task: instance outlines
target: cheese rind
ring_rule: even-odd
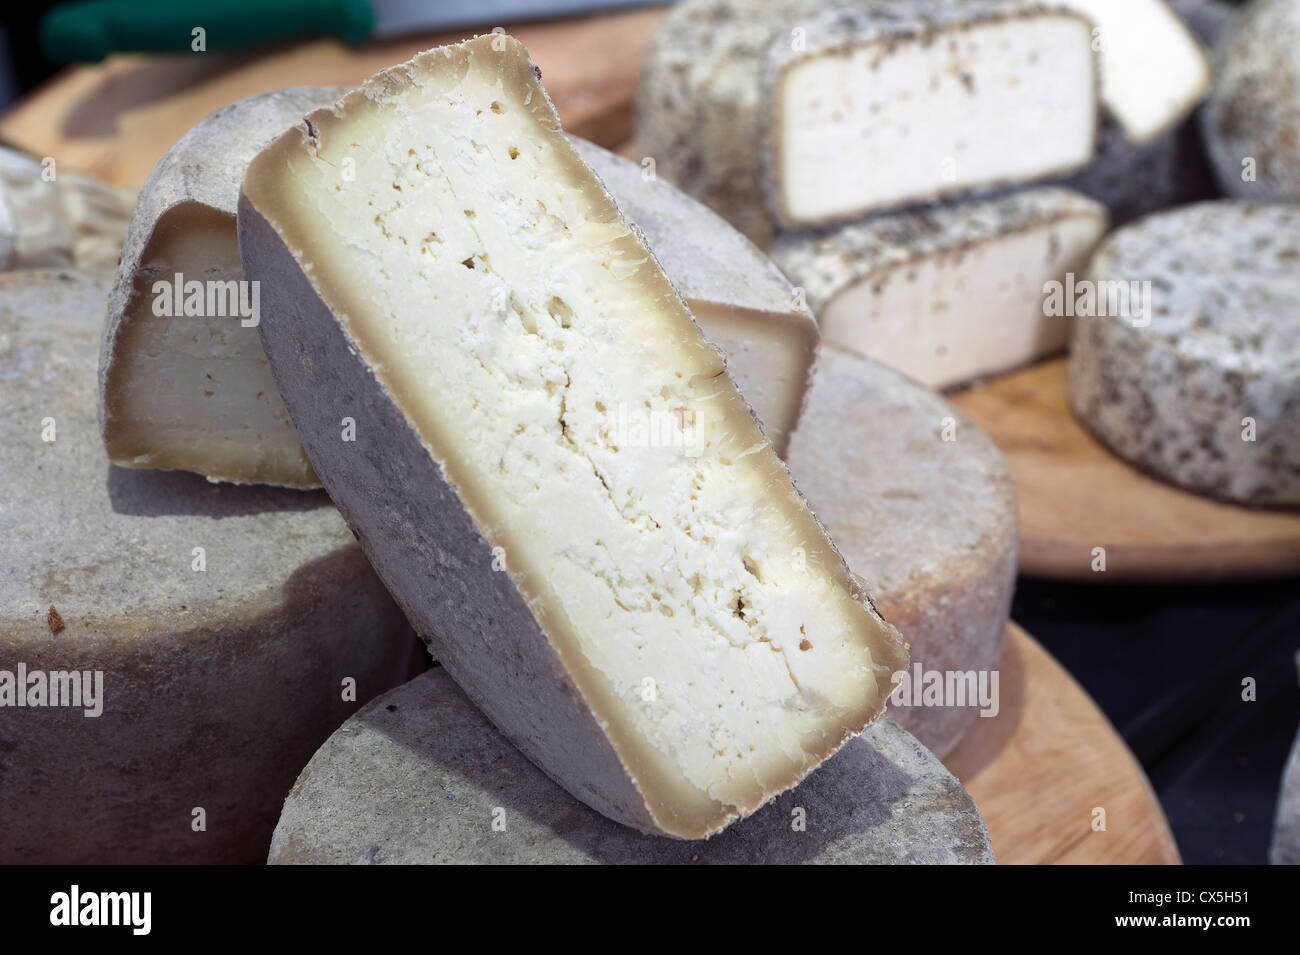
[[[844,9],[825,0],[690,0],[673,6],[646,51],[638,109],[637,149],[655,159],[661,175],[726,218],[763,247],[777,228],[827,224],[863,213],[1077,169],[1090,159],[1097,109],[1095,65],[1086,21],[1074,14],[1020,3],[871,2]],[[960,44],[976,34],[995,45],[1002,29],[1014,32],[1018,54],[995,53],[972,65]],[[882,83],[893,92],[881,99]]]
[[[142,190],[126,238],[110,302],[100,364],[100,414],[103,437],[110,459],[120,467],[189,470],[219,481],[313,488],[319,485],[267,368],[256,330],[233,314],[158,314],[157,303],[178,282],[229,283],[242,281],[234,214],[246,164],[258,150],[308,112],[335,101],[343,91],[335,88],[303,88],[270,92],[239,101],[212,114],[186,133],[161,159]]]
[[[1120,456],[1147,471],[1190,490],[1248,504],[1300,505],[1300,298],[1300,211],[1296,207],[1223,200],[1188,206],[1147,217],[1112,234],[1096,251],[1087,276],[1099,288],[1130,289],[1130,317],[1081,317],[1074,320],[1069,379],[1071,404],[1082,421]]]
[[[100,441],[94,412],[94,373],[108,279],[68,272],[42,271],[0,275],[0,484],[6,492],[0,511],[0,733],[0,863],[249,863],[264,857],[274,820],[299,768],[358,704],[409,678],[420,653],[419,643],[325,495],[208,484],[192,474],[126,471],[109,465]],[[67,671],[102,675],[101,714],[83,716],[84,707],[17,705],[12,681],[24,666],[28,675]]]
[[[771,245],[771,255],[790,280],[807,291],[808,303],[818,317],[823,340],[882,362],[932,387],[946,388],[1021,365],[1064,349],[1069,332],[1069,318],[1044,314],[1044,285],[1084,266],[1091,249],[1107,228],[1104,207],[1068,189],[1044,188],[1016,193],[1001,199],[937,206],[915,212],[875,217],[822,233],[784,234]]]
[[[587,142],[573,138],[578,154],[599,176],[625,216],[636,226],[671,282],[682,295],[704,333],[726,355],[728,372],[757,416],[778,455],[784,456],[790,435],[799,420],[810,379],[818,340],[817,323],[794,287],[762,252],[719,216],[655,176],[646,177],[642,167]]]
[[[374,701],[337,731],[305,767],[284,806],[268,860],[272,864],[797,864],[986,864],[994,862],[987,831],[971,798],[937,759],[889,718],[879,720],[797,788],[754,815],[704,843],[647,839],[584,808],[506,743],[442,670],[435,669]],[[806,830],[790,824],[797,811],[807,822]],[[490,831],[497,818],[505,822],[500,831]]]
[[[1290,0],[1257,0],[1235,16],[1214,48],[1215,84],[1201,116],[1206,145],[1220,186],[1228,196],[1263,202],[1300,202],[1300,45],[1300,6]]]
[[[246,274],[261,281],[277,321],[261,325],[263,346],[317,471],[390,588],[446,669],[515,744],[579,798],[613,818],[648,831],[693,839],[715,832],[797,782],[882,711],[889,675],[906,659],[896,632],[879,619],[797,492],[675,290],[566,139],[526,52],[511,37],[493,36],[433,50],[377,76],[331,111],[316,111],[251,162],[240,204],[240,247]],[[700,439],[690,447],[623,435],[616,416],[625,413],[679,420]],[[337,170],[345,157],[355,160],[356,178],[342,183]],[[356,421],[356,441],[339,440],[343,415]]]

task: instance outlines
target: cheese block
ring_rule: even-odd
[[[1148,142],[1171,128],[1189,114],[1210,89],[1211,70],[1204,48],[1176,11],[1164,0],[1060,0],[1060,4],[1081,14],[1094,24],[1093,43],[1099,54],[1101,95],[1107,110],[1132,142]]]
[[[248,862],[263,858],[282,799],[311,754],[359,704],[410,677],[420,646],[324,494],[210,485],[193,475],[121,470],[108,464],[96,427],[94,370],[108,279],[41,270],[0,275],[0,484],[6,491],[0,509],[0,798],[0,863],[113,863]]]
[[[1066,11],[991,0],[954,4],[941,0],[875,0],[846,7],[822,0],[688,0],[672,8],[646,52],[638,109],[638,148],[670,182],[714,208],[763,246],[777,224],[788,228],[821,225],[896,206],[1069,172],[1091,159],[1097,110],[1095,65],[1087,20]]]
[[[1001,198],[876,217],[821,233],[783,234],[771,245],[771,256],[792,282],[806,290],[808,303],[818,317],[822,339],[883,362],[930,386],[944,388],[1021,365],[1065,348],[1069,318],[1045,310],[1046,283],[1063,280],[1065,273],[1082,269],[1092,248],[1106,229],[1107,217],[1103,206],[1071,191],[1044,187]]]
[[[1096,435],[1127,461],[1175,484],[1217,497],[1249,504],[1300,505],[1300,285],[1300,207],[1219,200],[1151,215],[1112,234],[1098,249],[1087,273],[1098,300],[1107,298],[1106,316],[1075,318],[1069,373],[1070,399],[1075,412]]]
[[[721,217],[635,164],[585,141],[572,139],[581,158],[597,173],[625,216],[636,228],[686,302],[707,338],[724,352],[730,376],[759,418],[774,449],[782,456],[803,406],[818,342],[817,324],[801,296],[768,258]]]
[[[916,673],[970,674],[988,681],[998,665],[1016,577],[1018,531],[1016,490],[1005,460],[987,436],[939,394],[873,361],[823,345],[802,422],[792,438],[788,461],[798,486],[885,617],[895,625],[908,643],[914,687]],[[899,694],[890,710],[892,717],[940,757],[946,756],[983,712],[993,712],[973,699],[929,701]]]
[[[126,239],[109,307],[99,370],[102,435],[111,460],[120,467],[189,470],[232,483],[262,483],[302,489],[319,486],[267,367],[255,324],[267,319],[259,290],[234,284],[243,281],[236,238],[235,210],[244,171],[252,155],[308,112],[333,102],[344,91],[331,88],[301,88],[264,93],[220,109],[182,136],[160,160],[142,190]]]
[[[0,146],[0,269],[10,270],[73,266],[91,271],[115,268],[135,199],[131,191],[114,188],[73,172],[62,171],[51,157],[37,158]]]
[[[849,743],[817,773],[761,811],[704,843],[649,839],[596,814],[573,799],[508,744],[439,667],[377,698],[340,728],[305,767],[284,806],[268,859],[273,864],[828,864],[984,864],[994,862],[987,832],[974,802],[937,759],[889,718],[882,719]]]
[[[332,111],[317,111],[251,161],[240,201],[240,245],[245,274],[260,282],[273,320],[260,326],[266,356],[317,472],[386,583],[440,662],[513,742],[574,795],[614,819],[647,831],[694,839],[714,833],[796,783],[883,711],[891,675],[906,659],[896,632],[879,618],[821,529],[675,290],[566,138],[524,49],[513,37],[494,35],[429,51],[374,77]]]
[[[1300,202],[1300,5],[1291,0],[1256,0],[1235,16],[1214,49],[1215,84],[1201,117],[1207,146],[1220,186],[1228,196],[1266,202]]]

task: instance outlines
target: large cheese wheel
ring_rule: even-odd
[[[439,667],[374,700],[335,733],[303,771],[286,802],[272,845],[269,862],[396,864],[431,863],[988,863],[994,861],[986,830],[974,802],[936,758],[890,719],[877,722],[805,781],[757,813],[702,843],[643,836],[590,810],[554,783],[508,743]]]
[[[987,671],[997,667],[1016,574],[1018,526],[1015,487],[1003,456],[980,430],[942,397],[876,362],[823,345],[802,421],[791,441],[788,462],[795,480],[854,572],[863,578],[882,615],[897,627],[909,644],[912,672]],[[976,705],[918,706],[891,707],[893,717],[940,756],[949,753],[980,712]]]
[[[0,486],[6,491],[0,510],[0,822],[0,862],[248,862],[263,856],[282,800],[307,758],[360,703],[408,678],[417,659],[413,635],[325,494],[212,484],[193,474],[116,469],[107,459],[96,422],[96,361],[108,281],[48,270],[0,275]],[[101,714],[87,717],[87,707],[38,705],[38,687],[59,671],[78,671],[92,690],[102,673]],[[355,680],[355,702],[344,698]]]

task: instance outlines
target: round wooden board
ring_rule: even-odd
[[[1030,575],[1069,580],[1174,581],[1247,579],[1300,573],[1300,512],[1254,509],[1221,502],[1175,488],[1128,465],[1088,433],[1068,407],[1065,358],[1043,363],[948,396],[954,404],[973,419],[1005,454],[1018,488],[1021,529],[1019,571]],[[1096,547],[1105,547],[1105,572],[1093,571]]]
[[[980,719],[944,763],[972,795],[986,822],[998,864],[1180,864],[1180,856],[1162,809],[1138,761],[1095,703],[1048,652],[1016,624],[1009,623],[999,673],[1000,710],[995,717]],[[1105,810],[1105,830],[1092,829],[1096,809]]]

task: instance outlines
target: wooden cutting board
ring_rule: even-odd
[[[1018,487],[1021,523],[1020,572],[1057,579],[1108,581],[1175,581],[1245,579],[1300,573],[1300,511],[1259,510],[1217,501],[1170,486],[1123,462],[1085,430],[1069,409],[1066,390],[1066,361],[1062,357],[951,395],[951,400],[985,430],[1006,456]],[[1094,549],[1105,548],[1105,572],[1093,571]]]
[[[287,86],[356,85],[380,69],[400,63],[420,50],[487,32],[487,27],[439,34],[406,36],[353,49],[323,39],[275,49],[235,53],[200,53],[165,56],[124,55],[111,57],[105,64],[68,69],[0,117],[0,141],[119,186],[140,188],[158,159],[179,136],[215,109],[250,95]],[[588,18],[525,24],[509,30],[527,46],[568,131],[608,147],[629,139],[642,50],[664,12],[652,8]]]
[[[1090,697],[1040,645],[1014,623],[1010,623],[999,671],[1000,711],[995,718],[980,718],[955,751],[943,762],[963,783],[984,815],[998,864],[1180,864],[1180,856],[1162,809],[1144,773],[1125,743]],[[1094,829],[1094,813],[1104,809],[1105,829]]]

